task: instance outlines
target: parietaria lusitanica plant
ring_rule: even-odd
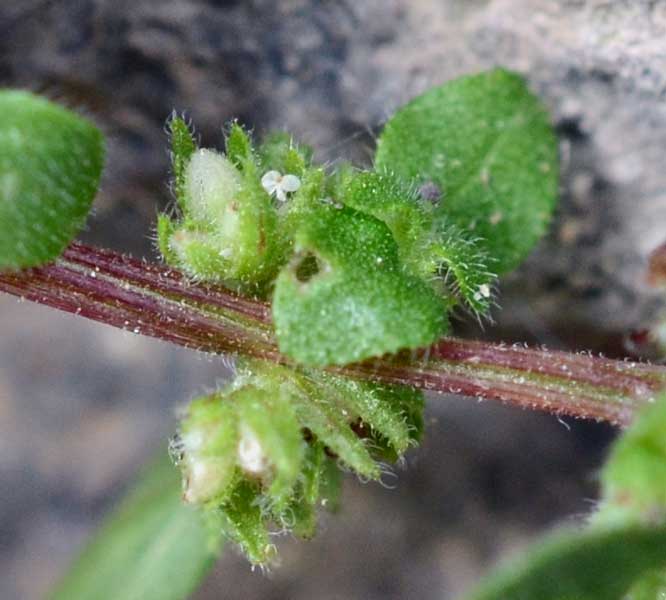
[[[602,499],[585,527],[556,533],[515,563],[499,570],[466,597],[472,600],[656,600],[666,595],[666,372],[665,368],[517,346],[494,345],[448,337],[453,318],[489,319],[498,277],[519,265],[546,230],[556,203],[558,184],[557,144],[546,110],[518,75],[499,69],[451,81],[420,96],[399,110],[383,127],[371,171],[343,163],[331,171],[313,162],[311,149],[280,133],[259,141],[235,121],[225,128],[224,151],[199,147],[189,123],[175,113],[169,118],[174,205],[158,219],[155,238],[164,263],[154,265],[71,241],[89,209],[99,181],[104,155],[103,137],[88,121],[46,100],[22,91],[0,91],[0,290],[105,323],[203,351],[236,355],[235,378],[219,389],[190,403],[169,446],[172,464],[163,452],[53,593],[56,599],[103,598],[181,599],[196,588],[224,541],[236,544],[254,566],[271,567],[279,555],[271,534],[281,530],[307,539],[316,533],[318,511],[338,508],[341,470],[375,481],[423,435],[423,389],[481,397],[560,414],[605,420],[628,429],[615,445],[602,475]]]

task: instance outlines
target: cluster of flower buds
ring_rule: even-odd
[[[273,531],[290,531],[304,538],[314,534],[318,507],[334,508],[339,490],[340,466],[368,479],[379,479],[387,469],[383,461],[396,459],[419,440],[422,430],[422,395],[410,389],[361,383],[316,371],[297,370],[255,361],[241,366],[236,379],[224,389],[193,401],[188,407],[172,449],[183,475],[183,495],[185,501],[207,507],[210,520],[238,545],[253,563],[264,564],[272,562],[274,551],[269,535]]]

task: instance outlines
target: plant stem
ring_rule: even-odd
[[[173,269],[140,261],[109,251],[73,243],[54,264],[17,273],[0,273],[0,291],[121,328],[206,352],[237,354],[289,364],[289,360],[279,353],[271,325],[270,306],[263,302],[243,297],[218,286],[209,286],[193,283]],[[602,420],[626,426],[640,407],[666,388],[666,367],[618,361],[587,355],[510,345],[446,338],[427,349],[372,360],[330,370],[349,376],[383,382],[403,384],[437,392],[461,394],[559,414]]]

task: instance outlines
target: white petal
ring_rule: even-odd
[[[275,183],[270,183],[268,184],[263,186],[265,190],[269,195],[273,196],[280,188],[279,184]]]
[[[286,194],[282,186],[276,186],[275,193],[276,197],[279,202],[285,202],[287,199]]]
[[[301,183],[300,179],[296,176],[292,174],[287,174],[282,177],[281,185],[282,189],[286,192],[293,192],[297,191],[300,187]]]
[[[264,174],[261,179],[261,183],[263,187],[269,194],[273,194],[283,178],[280,172],[272,170]]]
[[[250,429],[243,428],[238,446],[238,462],[240,467],[247,472],[255,474],[261,474],[268,468],[267,460],[260,442],[254,433]]]

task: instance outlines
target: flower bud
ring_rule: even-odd
[[[211,501],[220,502],[229,492],[235,474],[237,435],[236,419],[232,408],[218,393],[192,402],[182,423],[180,435],[180,449],[182,453],[182,459],[180,463],[183,473],[184,500],[189,503],[203,504]]]
[[[241,188],[241,178],[240,174],[231,162],[221,154],[209,149],[199,149],[192,155],[185,172],[185,184],[186,210],[192,219],[208,224],[216,225],[228,219],[230,205],[234,200]]]

